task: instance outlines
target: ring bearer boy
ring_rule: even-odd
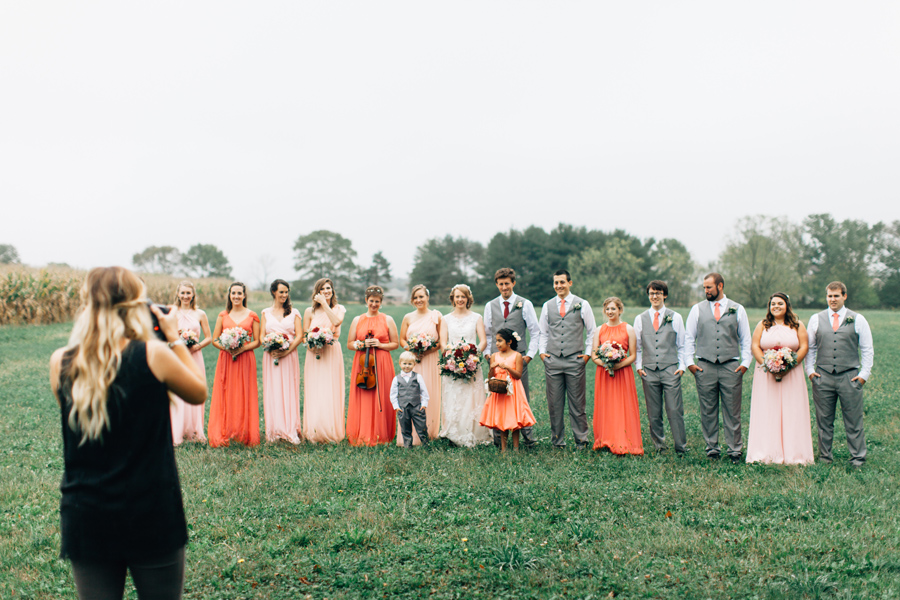
[[[412,352],[404,351],[399,358],[401,372],[395,376],[391,384],[390,393],[390,401],[395,410],[400,411],[399,418],[400,429],[405,447],[412,447],[412,426],[415,426],[416,432],[424,446],[428,443],[426,415],[426,409],[429,399],[428,393],[423,376],[413,371],[416,364],[416,356]]]

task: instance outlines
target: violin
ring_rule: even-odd
[[[356,385],[360,388],[369,390],[377,388],[375,361],[375,348],[367,346],[364,354],[359,355],[360,370],[357,376]],[[370,329],[365,337],[366,340],[375,338],[373,331]]]

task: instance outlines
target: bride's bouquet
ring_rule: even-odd
[[[320,350],[327,345],[332,345],[334,342],[334,335],[329,329],[322,329],[318,327],[315,327],[306,333],[306,342],[309,349],[314,351],[317,360],[321,359]]]
[[[287,350],[290,346],[291,341],[288,335],[280,333],[274,332],[266,335],[261,341],[264,351],[272,353],[271,352],[278,350]],[[279,358],[274,358],[274,365],[278,366],[279,362]]]
[[[441,375],[466,381],[470,381],[474,378],[482,360],[475,345],[467,342],[463,339],[458,343],[450,346],[440,354],[438,361]]]
[[[417,362],[421,362],[421,359],[425,352],[438,346],[438,340],[433,336],[423,333],[407,338],[407,345],[410,351],[416,355]]]
[[[229,351],[238,349],[251,340],[250,334],[244,329],[240,327],[234,327],[223,330],[217,341],[224,349]],[[232,355],[232,360],[237,361],[237,355]]]
[[[787,347],[776,347],[763,352],[763,369],[767,372],[773,374],[776,382],[780,382],[786,373],[796,366],[798,363],[796,352]]]
[[[615,341],[606,341],[597,350],[595,355],[600,360],[610,377],[613,377],[615,373],[614,366],[627,356],[627,352],[621,344]]]
[[[200,343],[199,334],[198,336],[197,332],[191,329],[186,329],[179,332],[180,338],[184,341],[185,345],[188,349]]]

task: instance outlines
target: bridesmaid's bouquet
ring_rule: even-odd
[[[776,382],[780,382],[786,373],[796,366],[798,363],[796,352],[787,347],[776,347],[763,352],[763,369],[767,372],[773,374]]]
[[[438,340],[433,336],[423,333],[407,338],[407,345],[410,351],[415,354],[417,362],[421,362],[422,355],[429,350],[438,347]]]
[[[275,332],[265,335],[261,341],[264,351],[269,352],[279,350],[287,350],[290,346],[291,341],[288,335],[280,333]],[[278,366],[279,362],[279,358],[274,358],[274,365]]]
[[[596,357],[600,360],[610,377],[614,377],[614,366],[627,356],[627,352],[621,344],[615,341],[606,341],[596,350]]]
[[[440,355],[438,360],[440,373],[442,376],[446,376],[466,381],[472,380],[474,378],[482,360],[475,345],[462,341],[449,347]]]
[[[196,345],[200,343],[199,334],[198,336],[197,332],[191,329],[186,329],[179,332],[180,337],[184,342],[186,347],[189,349]]]
[[[240,327],[234,327],[223,330],[217,341],[224,349],[229,351],[238,349],[251,340],[250,334],[244,329]],[[232,355],[232,360],[237,361],[237,355]]]
[[[306,342],[309,349],[314,351],[317,360],[321,359],[320,350],[326,346],[334,344],[334,335],[330,330],[317,327],[315,327],[306,334]]]

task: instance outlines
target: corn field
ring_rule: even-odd
[[[62,268],[39,269],[19,266],[2,266],[0,270],[0,325],[35,325],[65,322],[73,319],[80,303],[79,294],[87,271]],[[225,279],[194,279],[197,292],[197,303],[199,308],[212,307],[216,312],[225,306],[229,281]],[[170,304],[174,301],[176,285],[184,278],[164,275],[145,274],[141,276],[146,284],[149,298],[159,303]]]

